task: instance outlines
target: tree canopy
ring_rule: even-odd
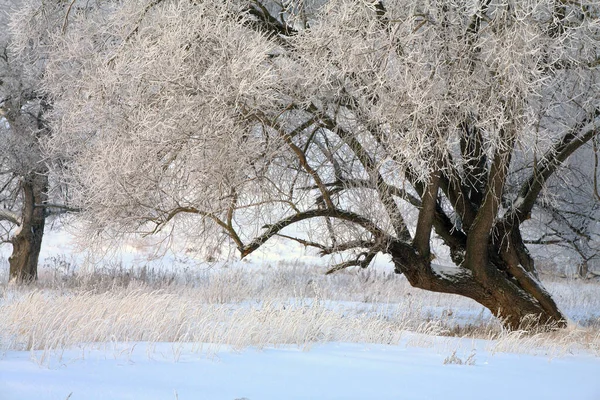
[[[276,234],[316,248],[324,254],[345,253],[349,259],[331,269],[368,265],[377,253],[390,254],[395,266],[415,287],[469,296],[484,305],[514,329],[532,314],[542,323],[564,324],[564,318],[538,279],[522,234],[522,224],[537,212],[540,199],[552,199],[548,182],[559,173],[565,160],[597,135],[600,118],[600,7],[595,2],[454,0],[408,1],[243,1],[135,0],[123,2],[99,1],[58,6],[60,18],[44,37],[31,64],[43,63],[43,88],[52,101],[52,136],[45,146],[49,154],[61,160],[59,168],[90,231],[114,234],[155,232],[171,225],[185,232],[191,240],[228,238],[244,258]],[[53,12],[46,2],[32,1],[13,20],[18,49],[23,49],[31,27]],[[438,266],[431,245],[433,238],[447,247],[456,268]]]

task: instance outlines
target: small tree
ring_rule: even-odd
[[[55,105],[50,151],[70,161],[62,165],[91,229],[114,234],[157,231],[173,224],[193,237],[226,234],[244,258],[276,235],[319,249],[324,254],[344,253],[349,259],[331,269],[368,265],[378,252],[390,255],[396,268],[414,287],[471,297],[515,329],[531,314],[544,323],[565,324],[563,316],[536,276],[535,266],[522,237],[521,225],[528,220],[549,179],[556,174],[569,156],[596,135],[600,120],[599,99],[600,10],[597,5],[549,0],[503,1],[360,1],[332,0],[318,6],[305,2],[247,2],[133,1],[71,14],[67,31],[53,36],[44,83]],[[431,239],[447,247],[455,267],[437,266]]]

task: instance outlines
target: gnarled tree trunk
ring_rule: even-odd
[[[470,269],[459,267],[455,268],[439,267],[431,264],[430,257],[423,257],[411,245],[398,241],[389,245],[388,252],[392,257],[397,272],[404,274],[412,286],[437,292],[455,294],[471,298],[487,308],[511,330],[527,328],[540,325],[555,328],[566,326],[566,320],[549,294],[544,288],[533,272],[533,261],[527,254],[527,263],[513,263],[518,252],[518,244],[508,243],[501,247],[493,244],[487,244],[489,262],[485,269],[487,273],[484,280]],[[504,237],[506,243],[513,239]]]

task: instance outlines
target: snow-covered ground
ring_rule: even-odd
[[[488,312],[462,298],[449,297],[411,289],[400,277],[343,274],[326,277],[306,265],[323,264],[320,260],[296,245],[276,242],[245,262],[231,263],[220,272],[211,267],[189,288],[168,287],[157,290],[134,287],[122,296],[119,288],[78,292],[71,287],[45,287],[17,292],[7,285],[0,294],[0,307],[4,301],[7,316],[9,302],[21,307],[35,307],[39,315],[32,311],[23,319],[0,315],[0,326],[9,335],[0,336],[0,400],[159,399],[287,400],[292,399],[555,399],[600,400],[600,348],[598,344],[597,318],[600,313],[597,284],[568,281],[551,282],[551,290],[569,317],[586,328],[566,334],[559,339],[505,337],[496,340],[444,337],[427,334],[428,321],[444,319],[447,328],[453,325],[488,324],[491,317]],[[229,325],[239,325],[243,313],[233,314],[230,310],[254,310],[248,314],[258,321],[271,315],[282,315],[281,319],[298,318],[287,330],[296,335],[310,321],[319,321],[318,329],[337,337],[351,331],[347,321],[354,315],[376,315],[376,322],[398,330],[401,339],[393,345],[345,342],[341,339],[308,341],[299,346],[243,345],[234,347],[194,342],[122,343],[118,337],[87,344],[66,340],[75,333],[61,332],[67,321],[88,320],[94,315],[113,315],[115,335],[133,336],[130,318],[137,316],[139,302],[148,305],[152,300],[159,311],[170,304],[181,313],[166,319],[145,310],[144,318],[162,322],[166,326],[157,330],[156,337],[165,337],[169,326],[178,334],[179,327],[195,326],[199,337],[205,337],[201,324],[194,325],[201,304],[217,307],[223,322],[216,322],[226,333]],[[54,232],[45,239],[41,276],[84,263],[84,257],[73,252],[68,234]],[[143,247],[129,246],[118,261],[125,268],[140,266],[178,270],[207,267],[194,261],[171,254],[161,260],[149,261]],[[12,343],[22,343],[21,336],[28,341],[66,343],[52,350],[16,351]],[[38,318],[37,327],[51,326],[54,333],[44,338],[20,330],[28,330],[34,317]],[[244,322],[256,335],[260,324],[269,335],[269,329],[282,329],[282,322],[252,322]],[[258,301],[264,293],[273,299],[283,296],[268,308]],[[418,334],[404,331],[422,322],[426,325]],[[289,307],[291,295],[301,296],[298,308]],[[87,333],[91,338],[101,333],[91,324]],[[85,306],[90,299],[102,299],[103,305]],[[323,310],[311,306],[318,296]],[[586,347],[577,336],[591,338]],[[385,270],[387,264],[381,259],[377,270]],[[0,256],[7,256],[8,247],[0,248]],[[366,330],[364,326],[353,320],[356,329]]]
[[[423,347],[333,343],[316,345],[309,349],[287,348],[246,349],[240,352],[224,349],[207,356],[167,343],[148,345],[142,343],[99,350],[68,350],[43,361],[41,352],[7,352],[0,360],[0,398],[4,400],[79,399],[221,399],[225,400],[360,399],[443,399],[448,400],[491,399],[600,400],[600,359],[589,355],[573,355],[552,359],[542,356],[497,353],[493,355],[480,349],[485,343],[463,339],[454,343],[468,350],[457,351],[455,363],[451,363],[453,351],[446,346]]]

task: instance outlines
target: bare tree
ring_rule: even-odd
[[[90,231],[118,237],[124,233],[151,232],[174,227],[186,232],[189,238],[227,236],[244,258],[276,235],[314,247],[324,254],[345,253],[347,260],[331,269],[368,265],[378,252],[390,255],[396,268],[414,287],[466,296],[484,305],[513,329],[533,315],[538,323],[565,326],[563,315],[538,279],[533,261],[522,238],[522,224],[530,218],[537,201],[551,188],[547,184],[571,154],[595,136],[600,118],[599,99],[600,9],[596,3],[537,0],[491,2],[486,0],[377,1],[277,2],[245,1],[211,2],[140,0],[118,4],[97,2],[93,10],[69,13],[68,28],[53,36],[43,84],[53,101],[53,135],[47,149],[68,161],[62,165]],[[437,266],[433,238],[446,246],[456,267]]]

